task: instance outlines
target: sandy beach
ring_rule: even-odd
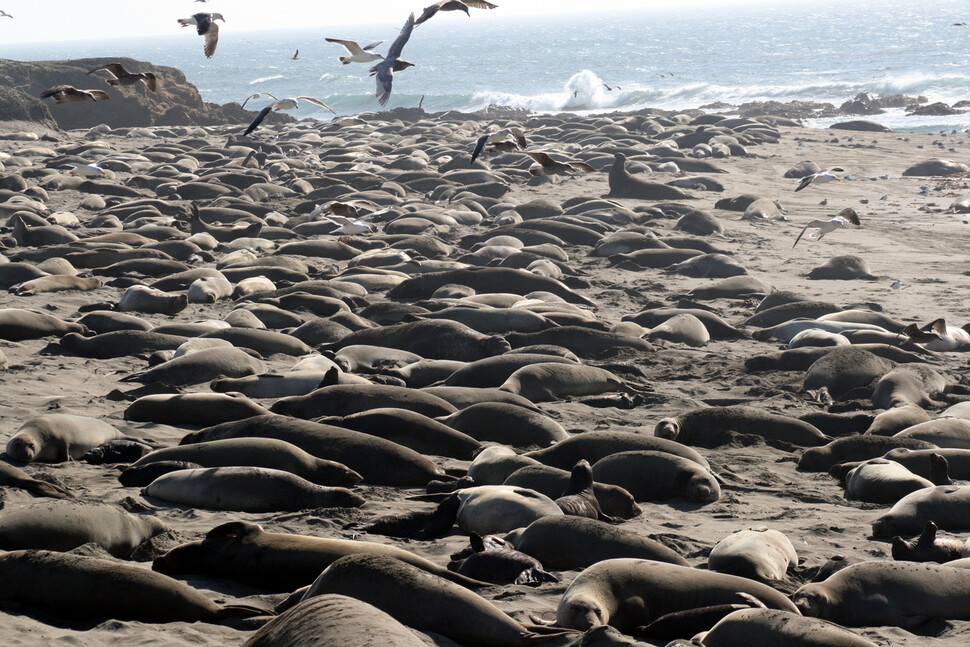
[[[484,216],[478,224],[439,225],[420,233],[452,246],[451,262],[463,255],[461,238],[491,232],[496,218],[536,199],[557,206],[606,197],[613,153],[624,152],[629,170],[694,159],[690,146],[680,149],[684,156],[657,157],[667,131],[697,132],[689,117],[657,116],[661,133],[647,135],[648,112],[583,116],[533,115],[522,119],[413,116],[408,117],[266,125],[232,149],[225,142],[239,127],[116,129],[108,132],[64,131],[0,123],[0,188],[47,187],[39,218],[69,211],[80,223],[65,228],[80,239],[122,230],[88,226],[108,207],[88,209],[81,202],[98,194],[57,187],[67,170],[48,170],[69,153],[95,159],[116,155],[134,158],[104,165],[111,170],[96,185],[126,187],[140,198],[157,198],[188,213],[189,202],[178,191],[193,179],[226,189],[224,198],[194,200],[199,207],[248,208],[276,230],[291,229],[309,212],[307,192],[336,184],[330,173],[357,191],[394,182],[404,195],[385,185],[373,235],[349,237],[377,247],[397,217],[458,210]],[[630,228],[664,237],[690,235],[674,227],[687,207],[715,217],[724,232],[696,237],[728,254],[753,277],[805,299],[832,303],[842,309],[869,308],[906,324],[925,324],[940,317],[956,327],[968,322],[966,259],[970,216],[947,212],[952,202],[969,192],[966,173],[934,177],[904,177],[904,170],[933,156],[970,164],[962,134],[919,134],[778,127],[767,117],[760,128],[778,137],[748,138],[745,155],[703,159],[718,172],[652,171],[634,176],[660,183],[703,176],[723,185],[723,191],[682,188],[691,200],[614,199],[617,210],[593,209],[602,235]],[[574,291],[597,304],[587,310],[608,328],[646,308],[701,306],[747,334],[741,339],[714,339],[700,347],[654,339],[655,352],[626,349],[582,361],[608,370],[652,397],[633,408],[585,404],[575,397],[536,405],[572,435],[601,430],[623,430],[651,436],[656,422],[703,406],[744,405],[794,418],[828,409],[803,388],[804,370],[747,373],[744,360],[784,348],[783,342],[753,340],[746,322],[762,297],[691,299],[684,294],[717,281],[631,265],[591,254],[592,245],[564,243]],[[890,543],[871,536],[871,524],[888,506],[847,500],[838,482],[826,473],[796,470],[803,447],[773,443],[746,434],[716,448],[695,447],[721,481],[721,499],[704,505],[681,499],[639,502],[644,514],[622,522],[622,528],[657,539],[702,568],[713,545],[731,533],[762,525],[785,533],[798,553],[798,565],[789,571],[786,595],[805,582],[834,554],[857,560],[891,560]],[[171,528],[136,550],[131,561],[149,569],[152,559],[230,520],[257,522],[265,531],[371,541],[402,547],[445,567],[449,555],[467,546],[469,537],[456,528],[433,540],[395,539],[346,527],[386,515],[430,508],[431,504],[410,499],[424,489],[360,484],[352,489],[367,501],[362,507],[261,513],[215,511],[148,499],[117,481],[120,466],[71,462],[18,464],[34,478],[63,485],[82,500],[114,503],[138,515],[153,515]],[[93,360],[52,346],[58,336],[0,343],[9,365],[0,372],[0,425],[4,442],[28,419],[47,412],[95,417],[138,439],[169,447],[200,426],[132,422],[123,418],[137,384],[120,380],[148,367],[146,355]],[[77,622],[16,606],[0,612],[0,642],[6,645],[242,645],[252,632],[207,623]],[[591,163],[597,170],[535,181],[525,172],[533,162],[519,152],[486,153],[475,166],[507,192],[471,205],[476,187],[448,181],[449,168],[464,169],[478,136],[513,125],[523,127],[531,150]],[[128,285],[151,284],[161,276],[107,276],[97,267],[79,270],[107,284],[92,291],[71,290],[26,296],[0,292],[0,308],[23,308],[73,322],[96,304],[117,304]],[[552,621],[561,596],[580,570],[558,572],[562,582],[533,587],[512,584],[485,588],[480,594],[516,619],[527,623],[531,614]],[[970,638],[970,620],[935,620],[911,632],[895,626],[853,629],[877,645],[963,646]],[[245,158],[243,148],[269,144],[261,169],[280,191],[248,192],[204,174]],[[213,598],[272,607],[287,596],[232,581],[193,575],[182,580]],[[7,261],[38,262],[44,246],[18,245],[6,190],[0,193],[0,250]],[[223,319],[236,305],[231,297],[210,304],[192,303],[176,315],[131,313],[155,325]],[[806,274],[830,258],[849,254],[862,257],[875,279],[809,280]],[[715,202],[746,193],[780,203],[785,220],[742,220],[742,212],[715,208]],[[794,192],[799,180],[783,176],[804,160],[845,169],[840,180]],[[861,223],[791,246],[810,220],[830,219],[846,207],[857,211]],[[931,365],[952,384],[965,384],[966,355],[942,351]],[[354,260],[296,256],[314,270],[314,278],[338,278]],[[3,487],[4,512],[39,499],[21,489]],[[832,404],[831,412],[876,411],[867,396]],[[263,354],[266,371],[286,372],[298,358],[282,354]],[[213,261],[185,260],[192,267],[215,268],[230,246],[212,249]],[[431,455],[432,460],[457,475],[468,461]],[[387,285],[362,297],[371,305],[386,300]],[[182,393],[211,393],[208,383],[178,387]],[[113,559],[96,547],[84,546],[79,554]],[[188,236],[188,216],[178,215],[172,224]],[[968,526],[942,535],[965,540]],[[54,139],[20,139],[24,131]],[[254,399],[269,410],[277,399]],[[330,199],[353,197],[335,188]],[[246,173],[257,170],[237,165],[230,170]],[[268,248],[291,242],[277,237]],[[187,153],[164,147],[183,144]],[[931,419],[941,410],[925,407]]]

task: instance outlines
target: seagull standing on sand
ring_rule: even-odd
[[[387,41],[381,40],[374,42],[362,47],[355,41],[326,38],[325,41],[342,45],[348,52],[351,56],[342,56],[337,58],[344,66],[353,62],[367,63],[384,58],[383,56],[372,51],[374,48]]]
[[[268,93],[257,93],[246,100],[264,95],[272,97],[275,101],[262,109],[244,132],[244,136],[249,134],[254,131],[271,111],[275,111],[295,109],[299,108],[299,101],[303,100],[309,103],[323,107],[336,115],[337,113],[323,102],[312,97],[305,96],[293,97],[275,100],[277,98]]]
[[[219,29],[215,21],[218,20],[226,21],[221,13],[212,13],[200,12],[187,19],[177,19],[183,28],[192,25],[196,26],[198,35],[203,36],[204,51],[206,58],[211,58],[215,51],[218,41]]]
[[[109,100],[110,96],[104,91],[95,89],[87,90],[81,90],[69,85],[58,85],[50,88],[39,94],[40,98],[52,98],[58,104],[69,102],[79,102],[89,100],[95,101],[104,100]]]
[[[861,225],[860,219],[855,211],[850,208],[846,208],[839,212],[840,213],[829,220],[814,220],[808,223],[800,233],[792,247],[793,249],[802,236],[807,234],[807,239],[816,241],[821,239],[825,234],[844,227],[850,223],[857,226]]]
[[[488,145],[489,152],[496,151],[501,151],[505,152],[517,149],[516,148],[524,150],[528,144],[522,129],[517,127],[509,127],[490,134],[483,135],[477,141],[471,159],[472,164]],[[508,139],[511,137],[515,139]]]
[[[490,9],[497,8],[497,5],[491,3],[484,0],[442,0],[425,8],[418,20],[415,21],[415,26],[419,25],[428,20],[440,11],[463,11],[470,17],[469,7],[484,9]]]
[[[88,75],[100,70],[104,70],[110,73],[114,77],[106,81],[109,85],[116,86],[128,86],[143,82],[150,91],[156,93],[156,76],[152,73],[128,73],[121,63],[109,63],[87,72]]]
[[[584,162],[568,160],[564,162],[559,162],[555,160],[549,155],[543,152],[524,152],[540,165],[529,167],[529,173],[534,176],[561,175],[567,175],[574,170],[578,170],[586,172],[594,172],[595,168]]]
[[[844,169],[840,167],[834,167],[803,177],[795,191],[797,192],[807,187],[812,184],[820,184],[842,180],[834,173],[845,173]]]
[[[415,23],[414,14],[411,13],[400,33],[390,47],[384,60],[370,69],[370,76],[376,76],[376,96],[381,106],[386,106],[392,90],[393,73],[402,71],[413,64],[399,58],[403,50],[404,45],[408,42]]]

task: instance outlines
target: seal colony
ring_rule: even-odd
[[[750,636],[749,645],[964,645],[970,636],[970,578],[952,566],[970,532],[970,425],[965,422],[963,269],[948,261],[966,243],[961,217],[927,209],[918,215],[908,199],[879,201],[872,195],[915,196],[923,179],[902,177],[931,135],[855,148],[784,120],[661,112],[584,116],[423,113],[396,110],[344,123],[261,124],[258,141],[223,127],[58,132],[51,143],[0,137],[0,375],[4,462],[1,514],[0,638],[103,643],[138,638],[142,644],[297,645],[309,633],[328,644],[363,645],[368,631],[401,645],[664,644],[710,632],[701,644],[733,644],[731,636]],[[782,172],[806,159],[836,159],[853,174],[796,194]],[[791,249],[806,223],[851,207],[861,224]],[[571,167],[567,173],[539,174],[525,149]],[[797,219],[741,218],[758,200]],[[826,564],[855,564],[812,585],[816,572]],[[701,158],[694,147],[724,144],[727,156]],[[832,272],[806,276],[829,259]],[[341,230],[334,217],[365,225]],[[893,558],[932,563],[899,567]],[[96,159],[98,173],[76,170]],[[899,275],[910,290],[889,288]]]

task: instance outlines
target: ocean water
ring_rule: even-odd
[[[970,18],[970,6],[962,0],[935,0],[921,3],[897,0],[819,0],[811,2],[702,7],[519,18],[502,17],[500,9],[442,20],[434,19],[415,29],[402,57],[417,65],[396,75],[389,107],[422,105],[427,111],[479,110],[493,103],[543,112],[635,110],[643,108],[686,109],[717,102],[735,104],[759,100],[844,102],[863,90],[882,95],[902,93],[950,103],[970,98],[970,26],[952,26]],[[337,59],[345,50],[324,40],[325,36],[355,40],[362,44],[381,39],[394,40],[404,20],[395,24],[234,33],[231,22],[222,27],[216,56],[205,60],[200,39],[191,29],[179,29],[174,20],[170,37],[0,45],[0,58],[43,60],[103,56],[126,56],[181,69],[207,102],[240,102],[255,92],[269,92],[279,97],[306,95],[321,99],[342,115],[382,109],[374,98],[374,83],[365,64],[342,65]],[[941,117],[913,117],[896,110],[872,118],[898,130],[970,129],[970,114]],[[328,119],[331,114],[306,102],[292,115]],[[836,119],[813,120],[810,125],[827,126]],[[264,99],[249,102],[255,108],[266,104]],[[300,59],[290,60],[296,48]],[[376,50],[386,52],[387,42]]]

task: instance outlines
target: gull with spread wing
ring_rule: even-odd
[[[828,220],[814,220],[810,222],[805,226],[796,239],[792,247],[793,249],[804,235],[809,240],[817,241],[821,239],[824,235],[837,229],[846,227],[850,223],[856,226],[862,225],[857,213],[852,208],[845,208],[835,216]]]
[[[370,69],[370,76],[376,76],[376,96],[381,106],[386,106],[392,90],[393,73],[402,71],[413,64],[399,58],[410,37],[415,23],[414,14],[411,13],[400,33],[391,45],[384,60]]]

